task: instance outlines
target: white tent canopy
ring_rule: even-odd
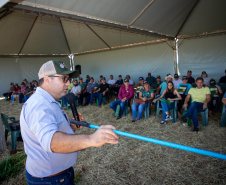
[[[59,59],[64,61],[69,64],[69,60],[67,56],[71,53],[75,55],[75,61],[82,66],[82,76],[89,74],[96,78],[101,74],[106,75],[113,74],[116,76],[119,74],[125,75],[130,74],[136,82],[139,76],[146,76],[148,72],[152,72],[154,76],[159,74],[163,77],[168,71],[172,74],[176,71],[175,64],[175,38],[179,39],[179,69],[182,74],[186,74],[186,69],[192,69],[194,76],[199,76],[201,70],[205,70],[213,77],[217,79],[223,75],[222,65],[226,64],[225,44],[226,22],[226,0],[170,0],[95,0],[51,0],[47,1],[43,0],[13,0],[0,8],[0,63],[5,66],[1,67],[0,82],[3,87],[0,93],[7,91],[10,81],[21,82],[25,77],[30,80],[37,79],[37,72],[42,63],[50,59]],[[13,75],[7,80],[2,79],[9,74]],[[213,68],[212,59],[217,67]]]

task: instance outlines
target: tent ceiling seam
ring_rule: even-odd
[[[38,17],[37,15],[34,20],[28,33],[22,45],[20,51],[19,49],[18,56],[20,54],[23,49],[25,45],[32,30]]]
[[[111,49],[110,45],[107,44],[105,40],[104,42],[104,38],[103,40],[91,27],[87,24],[86,25],[98,38],[110,49]]]
[[[68,47],[69,52],[71,55],[71,51],[69,43],[67,38],[66,35],[62,22],[61,18],[59,21],[60,21],[61,26],[65,40]]]
[[[138,15],[128,24],[128,27],[132,25],[142,14],[146,11],[155,0],[152,0],[152,1],[148,3]]]

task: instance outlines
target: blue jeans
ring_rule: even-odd
[[[144,108],[148,106],[148,102],[144,103],[146,104],[142,104],[134,103],[132,105],[132,113],[134,118],[139,118],[139,120],[142,116],[142,115]],[[137,112],[137,107],[138,109],[138,115]]]
[[[166,112],[169,112],[169,109],[173,109],[174,107],[174,105],[168,105],[164,102],[161,101],[162,111],[163,115],[162,119],[165,120],[166,118]]]
[[[193,123],[193,124],[195,128],[198,128],[199,127],[197,117],[197,112],[201,112],[205,111],[203,109],[203,103],[199,102],[193,102],[190,106],[186,114],[185,113],[185,117],[189,118],[191,115]]]
[[[65,95],[63,98],[62,96],[63,106],[64,104],[67,108],[67,104],[66,97]],[[75,97],[77,102],[78,97],[76,96]],[[76,102],[75,101],[75,103],[76,103]]]
[[[26,171],[27,184],[30,185],[42,185],[46,184],[63,185],[74,185],[74,171],[73,167],[70,167],[67,171],[59,175],[54,176],[50,177],[38,178],[32,176]]]
[[[90,104],[93,105],[93,99],[94,97],[98,97],[99,99],[98,105],[100,106],[102,102],[102,100],[103,94],[98,92],[96,93],[94,93],[90,94]]]
[[[120,105],[120,111],[119,116],[121,117],[124,111],[125,106],[127,102],[125,102],[127,101],[123,102],[119,99],[115,101],[110,103],[109,105],[111,109],[112,108],[114,111],[115,112],[116,112],[117,106]]]
[[[24,102],[26,102],[28,100],[31,95],[28,95],[24,96]]]

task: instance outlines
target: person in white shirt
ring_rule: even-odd
[[[70,92],[74,94],[76,97],[81,94],[81,86],[78,85],[78,81],[76,79],[74,82],[74,86],[72,88]]]
[[[110,81],[109,79],[107,83],[110,85],[116,84],[114,83],[117,82],[113,79],[113,75],[110,75]]]
[[[210,84],[210,79],[207,74],[206,71],[202,71],[201,77],[202,77],[204,81],[204,85],[207,86],[211,85]]]
[[[178,74],[174,74],[174,78],[173,83],[176,90],[178,86],[178,85],[182,83],[183,83],[181,79],[179,79],[179,75]]]
[[[134,83],[133,81],[130,77],[130,75],[127,75],[126,77],[129,81],[129,85],[132,85],[133,87]]]

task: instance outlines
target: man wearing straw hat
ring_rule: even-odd
[[[26,176],[28,184],[74,184],[74,175],[73,166],[77,159],[79,150],[91,147],[99,147],[107,143],[114,144],[118,144],[118,136],[113,131],[114,127],[110,125],[101,126],[97,131],[90,135],[75,135],[76,126],[69,123],[67,117],[57,100],[65,96],[68,90],[68,86],[70,85],[70,78],[76,78],[78,75],[78,71],[69,71],[63,62],[59,61],[48,61],[41,66],[38,74],[40,87],[38,87],[35,94],[31,96],[23,106],[20,117],[20,121],[21,131],[24,143],[24,148],[27,155],[26,166]],[[80,113],[80,118],[82,121],[83,118]]]

